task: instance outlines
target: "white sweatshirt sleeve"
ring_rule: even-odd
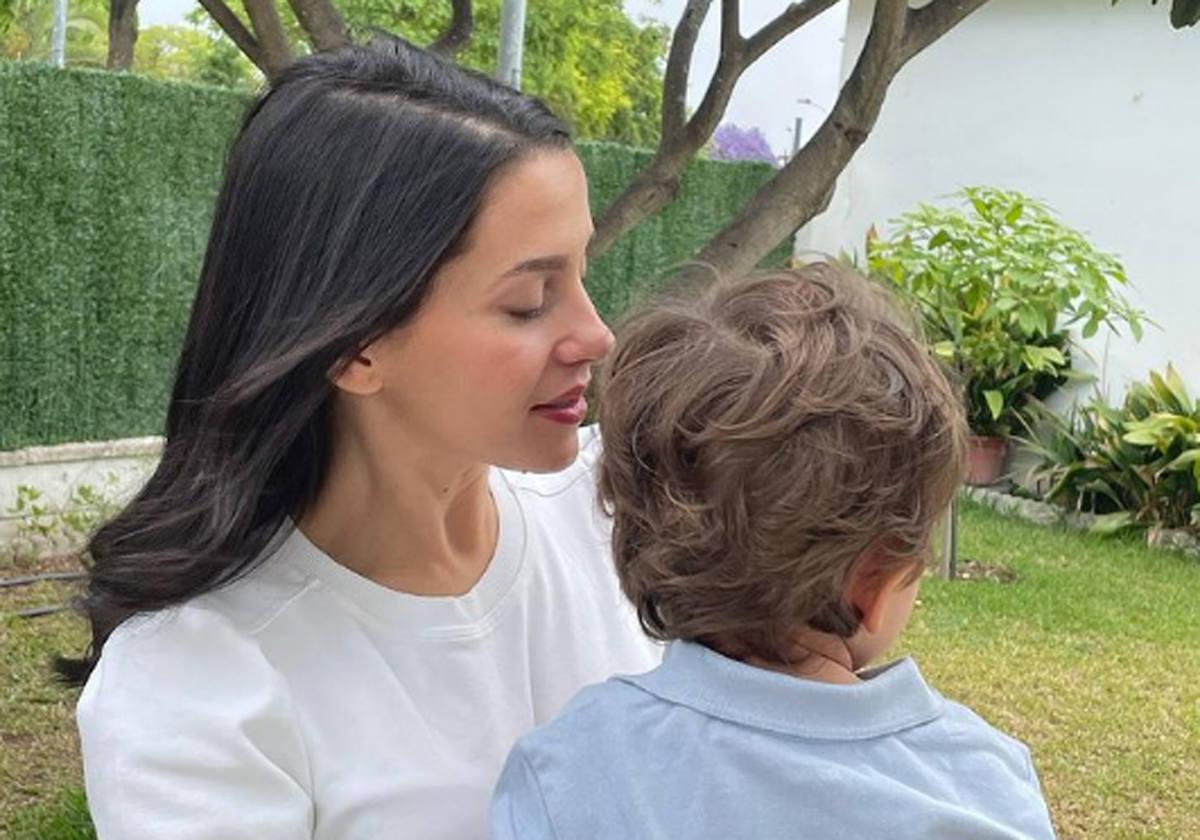
[[[114,632],[84,690],[77,711],[89,805],[99,840],[244,840],[309,840],[314,832],[307,757],[285,685],[252,638],[221,616],[199,607],[187,606],[158,615],[134,619]]]

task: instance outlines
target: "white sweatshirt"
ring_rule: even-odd
[[[611,570],[608,524],[597,508],[592,467],[600,442],[592,438],[573,467],[546,477],[493,470],[492,489],[501,520],[495,556],[474,589],[461,597],[420,597],[391,591],[338,565],[295,530],[273,556],[243,580],[174,609],[129,620],[111,636],[78,704],[89,806],[101,840],[263,840],[407,838],[457,840],[484,837],[488,797],[515,739],[555,714],[579,688],[617,673],[640,673],[658,664],[662,651],[644,638]]]

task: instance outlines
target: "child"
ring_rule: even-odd
[[[895,642],[910,617],[936,521],[943,516],[963,473],[965,425],[955,394],[889,296],[860,277],[828,263],[762,274],[650,306],[628,322],[606,371],[600,419],[605,442],[600,471],[601,494],[614,519],[613,550],[621,584],[650,636],[671,642],[662,666],[642,676],[616,678],[581,692],[558,718],[521,739],[511,754],[492,800],[491,823],[494,838],[722,838],[888,838],[892,840],[1053,838],[1051,822],[1027,748],[927,686],[911,658],[863,671]]]

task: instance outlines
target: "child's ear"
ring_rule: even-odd
[[[881,545],[868,549],[852,573],[847,592],[847,600],[860,613],[860,627],[870,634],[877,633],[886,614],[890,596],[899,590],[904,589],[911,580],[913,570],[907,565],[896,566],[894,559]]]

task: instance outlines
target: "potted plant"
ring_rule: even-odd
[[[973,186],[958,193],[959,207],[922,205],[893,221],[894,233],[886,240],[870,234],[867,244],[868,264],[872,274],[893,284],[918,309],[934,351],[958,373],[966,394],[968,419],[974,437],[970,483],[991,484],[1000,477],[1009,438],[1031,398],[1043,399],[1077,373],[1071,367],[1072,327],[1088,338],[1104,326],[1116,331],[1124,324],[1139,341],[1145,319],[1118,291],[1128,280],[1118,259],[1094,248],[1084,236],[1059,221],[1045,204],[1017,192]]]

